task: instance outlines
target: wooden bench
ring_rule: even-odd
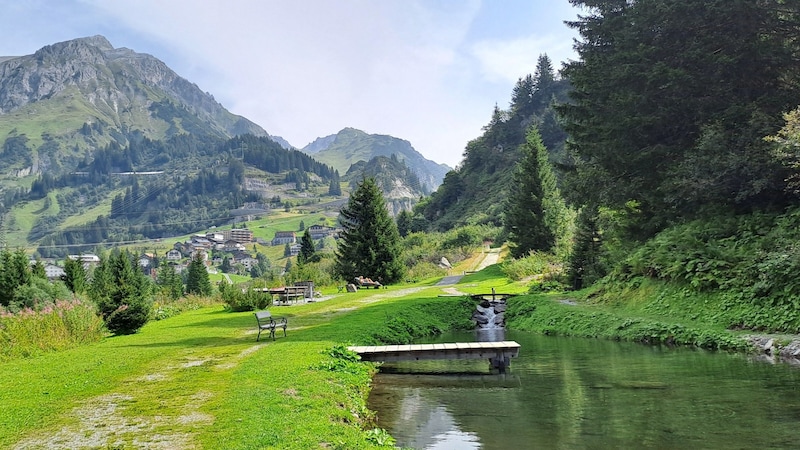
[[[265,310],[266,311],[258,311],[254,313],[258,326],[258,332],[257,341],[259,341],[261,332],[265,330],[269,330],[271,338],[275,341],[275,332],[276,328],[282,327],[284,332],[284,336],[286,336],[287,319],[284,317],[277,318],[277,322],[270,312]]]

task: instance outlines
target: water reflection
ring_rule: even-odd
[[[397,440],[397,445],[421,449],[634,448],[797,448],[796,426],[800,418],[800,370],[787,366],[756,363],[743,356],[681,349],[670,349],[604,341],[542,337],[509,332],[507,336],[465,335],[444,337],[441,342],[476,340],[514,340],[523,345],[520,357],[512,359],[511,373],[492,376],[485,361],[433,361],[387,365],[394,373],[377,375],[369,406],[378,413],[378,425],[388,430]]]

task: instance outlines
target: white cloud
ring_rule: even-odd
[[[489,82],[515,82],[522,76],[533,73],[539,56],[546,53],[552,61],[564,61],[572,55],[572,41],[564,41],[563,37],[530,35],[526,37],[507,40],[486,40],[473,44],[472,53],[480,63],[482,73]]]

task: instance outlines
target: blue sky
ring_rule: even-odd
[[[178,73],[211,94],[228,109],[259,124],[271,134],[280,135],[299,148],[319,137],[334,134],[346,126],[405,139],[427,158],[454,167],[460,162],[467,142],[479,136],[495,104],[506,109],[516,79],[534,71],[538,56],[546,52],[558,69],[563,61],[576,58],[571,48],[576,33],[564,25],[564,20],[574,20],[581,11],[562,0],[131,0],[0,0],[0,56],[27,55],[50,43],[99,34],[106,36],[115,47],[126,47],[158,57]]]

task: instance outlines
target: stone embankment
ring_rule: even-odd
[[[746,339],[762,354],[774,360],[778,360],[794,364],[800,364],[800,337],[794,336],[787,338],[783,336],[778,337],[769,335],[749,335]]]

